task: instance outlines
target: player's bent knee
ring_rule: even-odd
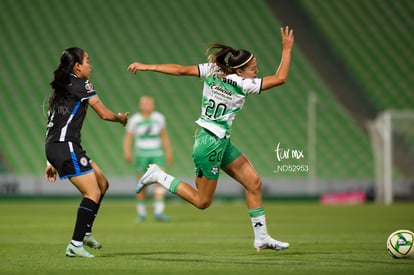
[[[260,177],[258,177],[256,181],[255,186],[259,189],[261,189],[262,185],[262,181]]]
[[[262,181],[260,177],[258,177],[254,179],[250,185],[249,183],[248,190],[248,191],[253,192],[261,192],[262,185]]]
[[[199,202],[196,204],[195,205],[198,209],[202,210],[206,209],[211,205],[212,201],[210,199],[209,201],[205,201]]]

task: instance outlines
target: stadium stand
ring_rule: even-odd
[[[196,121],[200,108],[201,81],[197,79],[184,79],[147,73],[134,76],[125,70],[132,61],[193,64],[206,61],[205,50],[209,42],[218,42],[252,50],[257,58],[261,76],[273,73],[280,57],[280,22],[271,11],[265,1],[234,0],[228,1],[208,1],[196,0],[166,1],[108,0],[104,2],[74,0],[64,4],[58,0],[45,1],[41,0],[22,1],[2,0],[0,32],[3,40],[0,54],[3,66],[0,81],[1,149],[16,174],[43,174],[45,160],[44,152],[45,111],[50,90],[48,84],[61,52],[67,47],[78,46],[88,50],[93,67],[91,80],[106,105],[116,111],[135,111],[140,94],[150,94],[156,98],[157,109],[166,114],[175,156],[175,165],[169,170],[176,175],[192,176],[191,150]],[[316,139],[317,165],[311,167],[320,179],[340,179],[371,180],[373,176],[373,162],[370,144],[363,130],[356,126],[351,113],[341,105],[300,49],[295,47],[291,73],[286,85],[256,96],[249,97],[244,110],[235,121],[232,139],[249,157],[261,175],[277,180],[281,177],[306,177],[307,173],[274,173],[277,162],[275,151],[277,144],[286,149],[303,150],[305,158],[298,160],[289,159],[282,164],[308,164],[307,109],[309,95],[312,91],[317,95],[316,114]],[[84,147],[108,175],[131,175],[132,167],[124,162],[122,156],[122,138],[125,130],[116,124],[103,123],[92,111],[86,119],[82,137]],[[397,90],[412,87],[412,81],[407,78],[402,81],[397,76],[409,72],[410,64],[403,66],[397,61],[375,68],[377,52],[388,52],[386,43],[377,51],[369,50],[365,53],[371,57],[367,64],[357,62],[362,59],[355,47],[367,46],[365,41],[342,48],[341,53],[367,90],[375,92],[375,102],[382,108],[396,96],[383,98],[380,87],[383,77],[395,71],[395,78],[390,83],[401,83]],[[333,47],[338,50],[339,37],[352,33],[352,29],[331,24],[324,28],[324,20],[330,19],[329,9],[342,9],[336,1],[302,1],[303,5],[316,21],[322,33],[326,34]],[[317,6],[312,7],[309,3],[316,2],[326,10],[325,17],[315,13]],[[347,18],[336,17],[338,24],[355,20],[350,12]],[[397,67],[387,69],[384,75],[374,74],[386,65]],[[408,62],[410,51],[407,46],[401,59]],[[369,28],[379,32],[369,36],[384,35],[383,29]],[[301,43],[300,30],[296,30],[297,44]],[[377,12],[376,7],[370,6],[373,13]],[[400,101],[396,107],[408,101]],[[348,41],[357,39],[349,36]]]
[[[412,88],[414,84],[414,80],[412,76],[414,65],[413,55],[414,51],[411,46],[414,41],[414,32],[411,27],[414,23],[414,1],[365,1],[361,0],[349,1],[325,1],[321,0],[307,1],[300,1],[329,40],[331,45],[342,58],[350,71],[354,74],[365,88],[380,110],[387,109],[396,109],[413,108],[414,100],[412,96]]]
[[[414,3],[410,1],[334,1],[300,1],[330,42],[331,47],[343,61],[344,65],[349,73],[353,75],[361,85],[364,96],[354,97],[353,101],[359,101],[364,98],[376,105],[368,109],[377,109],[374,117],[367,115],[363,117],[365,126],[368,119],[372,120],[382,111],[391,109],[396,110],[412,109],[414,105],[414,99],[412,95],[414,63],[412,58],[414,51],[411,46],[414,41],[414,32],[410,26],[414,23],[414,19],[411,15],[414,10]],[[413,135],[394,132],[393,137],[395,141],[393,161],[398,170],[410,178],[414,175],[410,164],[414,161]],[[354,107],[351,112],[359,113]],[[330,14],[331,16],[319,16],[322,14]]]

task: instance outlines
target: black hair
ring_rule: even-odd
[[[210,44],[207,50],[207,54],[213,50],[217,50],[216,51],[208,55],[208,61],[216,64],[222,69],[225,74],[235,73],[236,69],[245,67],[253,57],[252,53],[246,50],[240,49],[235,49],[229,46],[221,44],[213,43],[215,44]]]
[[[64,50],[60,57],[60,63],[56,69],[53,74],[53,79],[50,83],[52,90],[52,94],[49,100],[49,110],[53,109],[55,105],[61,105],[66,97],[66,95],[69,91],[70,78],[70,74],[73,73],[73,68],[76,62],[82,64],[84,51],[81,48],[73,47]]]

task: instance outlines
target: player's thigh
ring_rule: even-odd
[[[251,163],[246,157],[246,156],[242,154],[230,163],[226,165],[223,169],[227,174],[236,180],[241,184],[248,190],[252,190],[260,188],[261,180],[257,172]]]
[[[109,186],[107,178],[105,176],[102,171],[99,167],[95,162],[91,161],[91,165],[94,171],[98,184],[102,194],[105,194]]]
[[[92,200],[97,203],[98,203],[101,195],[101,191],[95,174],[92,170],[92,172],[78,176],[70,177],[69,179],[76,188],[81,192],[83,196]]]

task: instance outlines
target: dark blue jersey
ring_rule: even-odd
[[[81,130],[88,106],[88,99],[97,95],[92,84],[89,80],[77,77],[73,74],[71,74],[69,92],[63,102],[58,105],[56,103],[48,112],[48,120],[46,138],[46,143],[57,142],[65,142],[69,141],[80,144],[81,134]]]

